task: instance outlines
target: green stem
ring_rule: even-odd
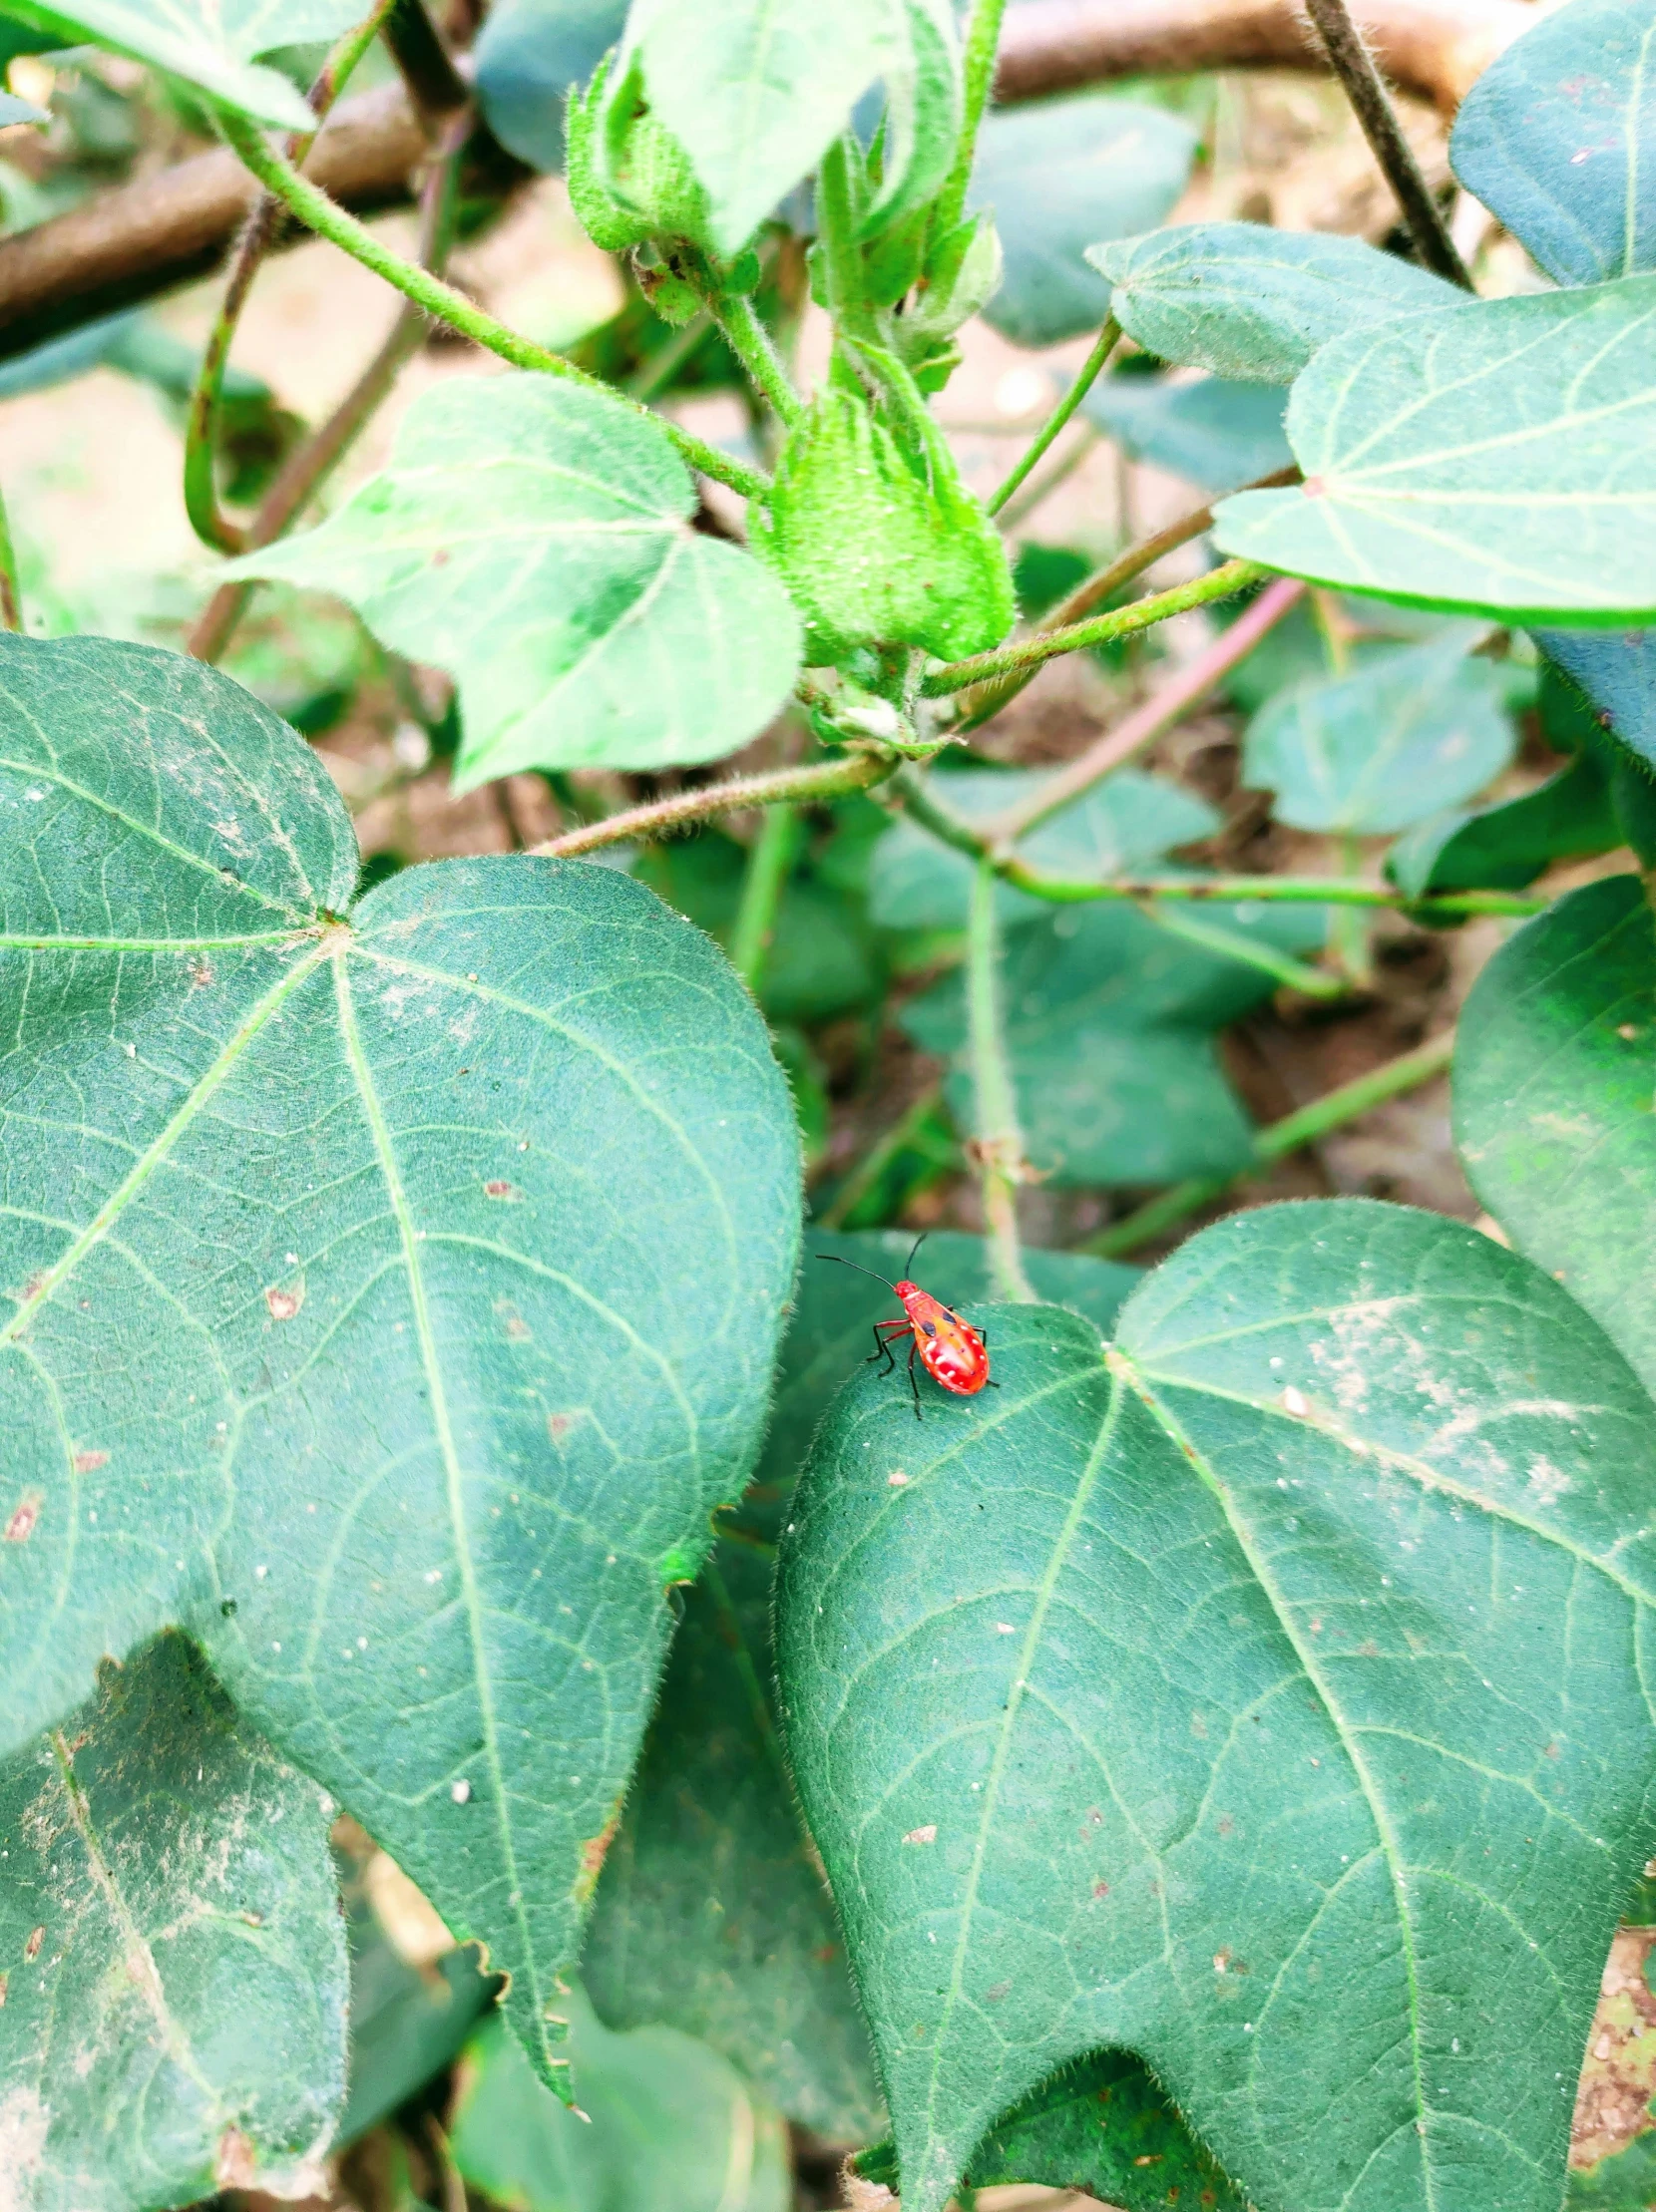
[[[792,428],[805,409],[773,344],[748,295],[742,294],[719,299],[711,308],[720,329],[756,387],[784,425]]]
[[[689,360],[715,323],[710,310],[702,309],[672,335],[623,387],[628,396],[640,402],[648,402],[669,386],[681,367]]]
[[[951,174],[934,207],[934,235],[941,236],[962,221],[971,180],[979,131],[992,94],[996,59],[1007,0],[975,0],[965,41],[963,61],[963,112],[961,133]]]
[[[1197,1178],[1175,1185],[1097,1235],[1078,1249],[1105,1258],[1118,1258],[1164,1235],[1214,1200],[1255,1169],[1272,1163],[1347,1125],[1380,1104],[1419,1087],[1444,1072],[1450,1063],[1454,1038],[1452,1030],[1427,1040],[1420,1046],[1316,1100],[1257,1133],[1249,1166],[1228,1177]]]
[[[1191,581],[1148,596],[1094,618],[933,669],[920,686],[925,697],[943,696],[1004,675],[1035,667],[1050,658],[1141,631],[1176,614],[1232,596],[1272,572],[1254,560],[1232,559]]]
[[[1070,420],[1103,369],[1120,336],[1119,326],[1112,317],[1107,318],[1093,349],[1064,396],[1019,462],[989,502],[986,510],[992,517],[1000,514]]]
[[[283,201],[267,187],[255,202],[237,242],[223,297],[206,346],[188,411],[184,463],[184,496],[188,519],[201,542],[221,553],[236,553],[248,549],[248,535],[223,512],[218,502],[215,475],[218,418],[223,378],[235,332],[254,279],[280,227]],[[319,127],[399,0],[378,0],[378,4],[335,44],[307,95]],[[315,130],[290,136],[286,152],[293,163],[302,162],[315,140]]]
[[[974,879],[969,924],[967,978],[970,1048],[977,1132],[974,1150],[980,1171],[992,1282],[998,1297],[1015,1302],[1035,1301],[1022,1260],[1016,1206],[1016,1187],[1024,1179],[1025,1161],[1014,1086],[1007,1058],[1001,1007],[1001,954],[996,872],[987,864],[981,864]]]
[[[1032,481],[998,513],[1003,534],[1016,530],[1044,503],[1047,498],[1064,484],[1100,444],[1100,434],[1088,423],[1083,422],[1077,435],[1044,473]]]
[[[665,433],[688,465],[749,499],[768,489],[768,479],[633,402],[561,356],[510,329],[445,282],[391,251],[364,225],[306,180],[268,144],[258,129],[230,110],[218,110],[217,124],[227,143],[256,178],[278,196],[300,221],[353,256],[433,316],[516,366],[565,378],[624,406],[630,406]]]
[[[1314,967],[1245,932],[1204,921],[1177,910],[1163,911],[1157,903],[1145,901],[1139,904],[1147,919],[1171,934],[1271,976],[1278,983],[1313,999],[1328,1000],[1345,996],[1349,985],[1343,975]]]
[[[731,962],[757,998],[774,935],[780,901],[799,854],[803,838],[803,821],[796,807],[781,802],[768,812],[748,856],[739,907],[733,925],[729,949]]]
[[[891,1130],[872,1147],[844,1181],[822,1218],[820,1226],[831,1231],[844,1227],[894,1159],[910,1146],[937,1108],[943,1093],[942,1082],[935,1082],[922,1092]]]
[[[1369,928],[1364,906],[1354,902],[1341,904],[1334,916],[1329,945],[1340,971],[1358,988],[1369,988],[1374,980]],[[1363,854],[1360,840],[1351,834],[1341,838],[1340,859],[1342,874],[1356,885],[1361,885]]]
[[[810,804],[872,788],[890,776],[898,765],[896,759],[872,752],[857,752],[806,766],[775,771],[684,792],[628,810],[551,839],[529,850],[534,857],[574,857],[615,844],[663,836],[723,813],[758,807]]]
[[[0,629],[14,633],[22,633],[24,628],[22,602],[15,552],[7,510],[0,498]]]

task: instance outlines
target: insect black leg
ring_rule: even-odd
[[[880,1324],[875,1324],[873,1332],[876,1349],[864,1363],[872,1363],[884,1354],[886,1365],[882,1372],[891,1371],[895,1364],[889,1339],[880,1334]]]
[[[909,1377],[914,1398],[914,1409],[917,1420],[923,1417],[914,1362],[918,1346],[918,1338],[911,1345],[908,1367]]]

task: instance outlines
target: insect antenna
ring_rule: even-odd
[[[895,1286],[888,1280],[854,1262],[844,1259],[837,1255],[817,1254],[816,1259],[846,1266],[860,1272],[870,1275],[871,1279],[879,1281],[895,1292]]]
[[[905,1264],[904,1275],[905,1280],[910,1278],[914,1259],[918,1251],[929,1235],[929,1231],[923,1230],[917,1237]]]

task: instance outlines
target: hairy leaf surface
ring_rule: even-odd
[[[1513,42],[1475,82],[1458,110],[1450,146],[1451,162],[1461,182],[1497,215],[1546,273],[1562,286],[1588,284],[1656,267],[1656,0],[1571,0]]]
[[[863,93],[880,81],[888,101],[884,180],[872,215],[885,222],[929,199],[949,173],[960,123],[960,61],[950,0],[839,0],[826,10],[814,0],[633,0],[621,60],[640,65],[652,110],[687,152],[711,202],[715,232],[724,250],[735,252],[794,184],[811,172]]]
[[[662,429],[621,402],[545,375],[529,374],[450,381],[420,396],[400,427],[389,466],[322,527],[247,555],[229,571],[338,591],[384,642],[458,678],[464,734],[455,790],[532,766],[601,765],[638,770],[701,761],[735,750],[765,724],[786,698],[800,659],[800,625],[780,584],[742,550],[694,531],[695,487]]]
[[[892,2108],[908,2212],[938,2212],[992,2123],[1058,2063],[1103,2045],[1136,2049],[1262,2212],[1557,2212],[1578,2062],[1617,1910],[1650,1843],[1653,1773],[1649,1671],[1656,1433],[1649,1399],[1612,1344],[1546,1274],[1459,1224],[1398,1208],[1335,1201],[1237,1216],[1190,1241],[1132,1295],[1108,1354],[1088,1326],[1045,1307],[993,1309],[1001,1396],[939,1405],[922,1427],[871,1380],[850,1383],[820,1431],[781,1557],[778,1624],[784,1726],[805,1809],[835,1887]]]
[[[0,1766],[0,2204],[21,2212],[159,2212],[230,2184],[302,2195],[321,2186],[320,2160],[344,2103],[347,1965],[327,1840],[329,1802],[242,1723],[183,1638],[167,1635],[123,1667],[106,1666],[94,1699]]]
[[[1108,309],[1128,336],[1167,363],[1200,367],[1229,379],[1291,384],[1322,345],[1352,330],[1465,302],[1461,289],[1363,240],[1325,232],[1292,232],[1250,222],[1215,222],[1174,226],[1089,247],[1086,259],[1112,286]]]
[[[1299,490],[1242,493],[1216,511],[1215,538],[1222,550],[1327,583],[1412,603],[1566,626],[1622,628],[1656,610],[1656,275],[1640,275],[1578,290],[1480,301],[1334,340],[1294,384],[1287,417],[1289,439],[1307,480]]]
[[[1606,634],[1544,630],[1536,632],[1536,641],[1551,660],[1570,678],[1600,716],[1602,725],[1651,767],[1656,768],[1656,631],[1638,630]]]
[[[67,47],[88,42],[173,75],[257,121],[294,130],[315,129],[315,119],[301,93],[277,70],[257,65],[257,57],[281,48],[335,39],[361,19],[359,0],[72,0],[68,7],[41,6],[38,0],[8,0],[7,15]]]
[[[1466,657],[1482,626],[1453,625],[1434,639],[1376,657],[1346,676],[1298,685],[1273,699],[1250,723],[1244,745],[1243,776],[1248,787],[1273,791],[1275,818],[1296,829],[1363,835],[1392,834],[1476,794],[1511,761],[1516,735],[1503,706],[1503,677],[1495,665]]]
[[[1656,1301],[1652,1301],[1647,1258],[1649,1226],[1656,1217],[1656,1131],[1651,1110],[1656,1078],[1656,931],[1637,877],[1620,875],[1573,891],[1518,931],[1483,969],[1468,1000],[1457,1035],[1453,1080],[1455,1136],[1466,1174],[1481,1202],[1529,1257],[1556,1275],[1614,1338],[1651,1387],[1656,1390]]]
[[[1191,125],[1162,108],[1104,93],[1085,93],[987,116],[980,134],[973,185],[973,203],[993,211],[1005,258],[1002,285],[983,312],[994,329],[1021,346],[1044,347],[1098,328],[1110,307],[1109,287],[1087,263],[1091,242],[1143,229],[1162,219],[1184,190],[1197,146]]]
[[[577,1932],[652,1697],[670,1619],[663,1586],[694,1572],[713,1504],[739,1494],[757,1439],[796,1238],[798,1150],[788,1098],[753,1006],[709,941],[618,871],[505,857],[410,869],[350,905],[358,861],[343,807],[305,745],[228,681],[182,658],[96,638],[48,644],[0,640],[0,823],[12,863],[0,883],[0,1125],[6,1169],[0,1200],[0,1430],[7,1438],[0,1512],[0,1714],[8,1744],[31,1736],[83,1697],[98,1659],[177,1622],[199,1637],[246,1717],[349,1808],[428,1894],[458,1938],[485,1941],[521,2033],[550,2064],[545,2010]]]

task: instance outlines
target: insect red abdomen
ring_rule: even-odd
[[[905,1308],[923,1365],[941,1386],[957,1394],[970,1395],[983,1389],[989,1378],[989,1356],[979,1333],[913,1282],[902,1282],[893,1287]]]

